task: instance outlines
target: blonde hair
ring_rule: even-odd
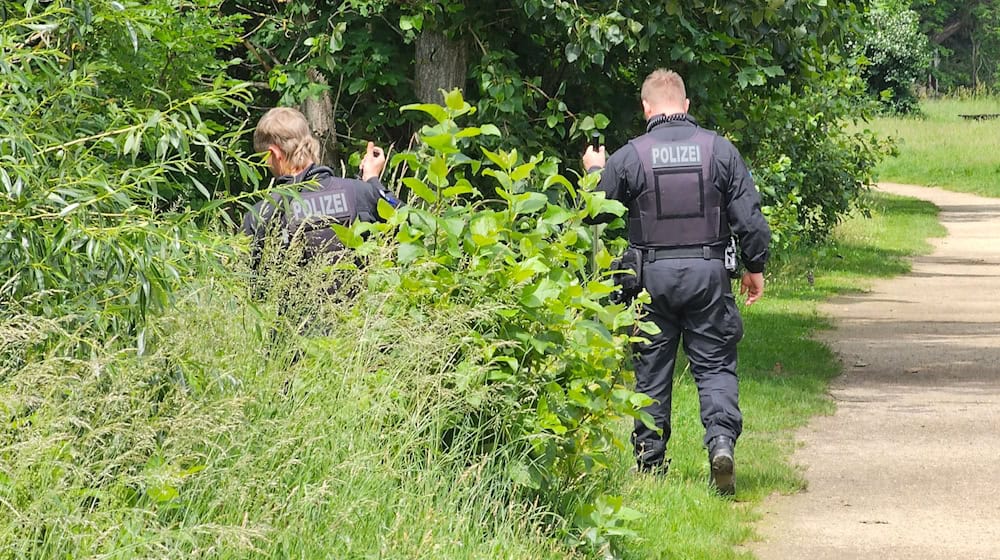
[[[667,104],[672,105],[683,104],[687,97],[684,82],[680,75],[671,70],[658,69],[650,73],[643,83],[641,90],[641,99],[653,105]]]
[[[302,113],[296,109],[284,107],[277,107],[270,110],[260,119],[254,133],[254,149],[258,152],[265,152],[271,144],[276,146],[282,151],[289,166],[294,169],[302,169],[313,163],[320,163],[320,145],[318,140],[312,136],[308,121]]]

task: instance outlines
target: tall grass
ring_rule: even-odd
[[[563,522],[515,498],[509,475],[497,465],[504,451],[482,452],[480,434],[492,428],[490,418],[455,418],[468,399],[490,397],[470,372],[452,367],[481,311],[454,306],[446,312],[400,313],[392,293],[364,292],[355,299],[321,297],[323,284],[297,293],[313,303],[290,307],[287,300],[258,303],[227,284],[208,282],[193,288],[175,310],[153,322],[147,353],[99,351],[86,361],[52,355],[26,363],[7,364],[0,377],[0,553],[3,558],[533,558],[562,558],[574,553],[542,533]],[[33,336],[69,336],[55,324],[42,325],[26,317],[6,317],[0,325],[5,356],[31,344],[21,333],[25,323],[35,325]]]
[[[976,121],[962,118],[962,114],[1000,114],[1000,97],[985,98],[924,100],[920,106],[923,113],[921,117],[887,117],[877,119],[870,123],[870,128],[883,135],[895,138],[898,143],[898,155],[886,159],[879,168],[881,180],[932,186],[989,196],[1000,196],[1000,119]]]

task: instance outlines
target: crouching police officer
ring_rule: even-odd
[[[632,438],[639,470],[645,471],[666,470],[665,449],[671,434],[670,417],[673,375],[678,344],[681,340],[697,387],[713,486],[723,495],[735,493],[734,446],[742,430],[742,416],[738,405],[737,344],[743,333],[743,324],[732,293],[730,275],[723,260],[731,235],[738,237],[744,268],[740,290],[749,306],[758,300],[764,292],[763,271],[769,256],[770,230],[760,210],[760,197],[740,154],[728,140],[699,126],[687,113],[689,106],[682,78],[676,72],[660,69],[649,74],[641,88],[641,102],[647,122],[646,134],[632,140],[605,160],[605,149],[589,147],[582,160],[588,172],[604,167],[598,188],[627,206],[629,245],[641,253],[641,284],[652,297],[645,309],[647,316],[661,331],[635,347],[636,390],[652,397],[656,402],[647,409],[661,433],[637,421]]]
[[[279,185],[294,185],[305,183],[297,198],[275,196],[260,202],[245,214],[241,230],[252,237],[252,263],[254,270],[259,266],[265,237],[274,228],[282,238],[282,245],[286,246],[293,240],[301,240],[306,258],[338,252],[343,246],[330,226],[334,223],[347,226],[357,220],[372,222],[378,220],[377,204],[380,197],[395,206],[400,203],[378,180],[386,162],[384,152],[370,141],[361,164],[361,180],[336,177],[330,168],[318,165],[320,144],[312,135],[307,120],[298,110],[283,107],[270,109],[259,121],[254,134],[254,147],[257,152],[266,152],[269,166]]]

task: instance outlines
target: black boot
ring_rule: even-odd
[[[710,483],[721,495],[730,496],[735,494],[735,477],[734,444],[733,439],[727,436],[717,436],[709,442]]]
[[[663,477],[666,476],[669,470],[670,463],[670,459],[664,459],[662,462],[654,464],[645,463],[640,460],[637,460],[636,465],[630,469],[630,473],[635,474],[649,474]]]

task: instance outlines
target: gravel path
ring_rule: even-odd
[[[934,240],[934,253],[914,259],[910,275],[877,282],[870,292],[836,298],[821,309],[835,319],[836,329],[821,335],[841,357],[845,372],[831,387],[837,406],[835,415],[817,418],[797,435],[802,444],[792,459],[804,467],[809,489],[793,496],[773,496],[760,507],[765,515],[757,527],[763,539],[749,547],[761,560],[930,559],[1000,559],[1000,282],[1000,201],[937,189],[885,183],[879,190],[927,200],[941,208],[940,220],[948,231],[947,237]]]

